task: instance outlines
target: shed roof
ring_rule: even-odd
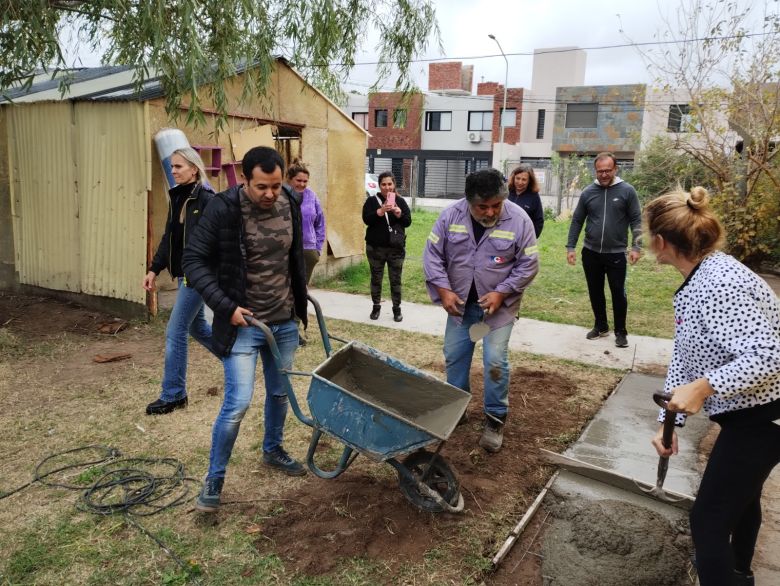
[[[140,90],[136,89],[134,68],[130,66],[101,66],[101,67],[54,71],[50,75],[38,75],[42,80],[34,83],[28,88],[14,88],[0,95],[0,104],[12,102],[32,102],[70,100],[80,101],[84,100],[99,101],[146,101],[163,97],[165,93],[160,82],[160,76],[150,77],[145,81]],[[305,80],[284,57],[277,56],[275,60],[285,65],[305,84],[318,94],[362,131],[369,134],[326,95]],[[60,85],[66,77],[70,77],[70,83],[64,96],[60,90]],[[249,67],[240,64],[235,73],[240,74]]]

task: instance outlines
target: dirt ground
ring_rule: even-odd
[[[406,505],[394,474],[378,478],[368,473],[348,474],[337,483],[313,478],[289,497],[306,505],[272,519],[263,526],[264,538],[258,541],[258,547],[263,548],[271,544],[282,558],[304,574],[328,572],[344,557],[384,558],[392,567],[422,551],[429,551],[457,538],[463,525],[463,517],[459,515],[436,515],[419,512]],[[581,410],[560,409],[577,392],[576,384],[557,373],[548,373],[516,367],[512,373],[510,404],[516,405],[505,433],[505,449],[491,456],[476,446],[481,433],[481,395],[478,390],[469,408],[470,421],[446,443],[442,454],[457,472],[466,506],[465,517],[488,522],[491,515],[510,516],[507,507],[519,518],[553,472],[538,455],[538,447],[558,447],[548,438],[580,427],[586,414]],[[481,377],[476,372],[472,374],[472,390],[481,388]],[[532,583],[541,583],[535,567],[530,567]],[[485,549],[484,556],[491,557],[494,552]]]
[[[456,429],[441,453],[457,473],[465,503],[463,514],[433,514],[417,511],[402,496],[395,471],[389,465],[372,463],[361,458],[337,480],[279,478],[267,474],[260,480],[257,464],[243,465],[247,457],[257,460],[257,434],[244,431],[240,434],[223,497],[228,500],[254,495],[240,506],[224,506],[214,521],[215,528],[186,519],[180,528],[193,538],[234,525],[251,534],[257,552],[279,555],[288,577],[327,576],[338,572],[346,560],[369,559],[376,569],[367,583],[502,583],[501,574],[490,574],[489,560],[554,471],[539,458],[539,447],[561,452],[578,434],[619,379],[617,372],[527,357],[513,362],[509,418],[502,451],[491,456],[476,446],[481,432],[481,367],[471,374],[474,398],[469,407],[470,422]],[[161,325],[134,324],[115,334],[97,333],[101,324],[112,323],[110,316],[48,299],[0,294],[0,378],[0,395],[5,411],[2,433],[3,489],[24,481],[34,463],[51,451],[76,441],[113,439],[137,450],[180,458],[199,475],[207,460],[211,424],[221,401],[221,366],[193,343],[191,373],[199,382],[190,386],[190,408],[159,419],[141,416],[145,404],[156,397],[162,365],[163,330]],[[425,353],[402,332],[393,333],[394,356],[441,376],[440,345]],[[513,567],[511,584],[542,584],[538,557],[532,554],[510,562]],[[50,512],[41,507],[39,496],[26,491],[12,504],[40,519]],[[308,428],[293,421],[288,450],[302,456],[308,441]],[[326,460],[341,452],[342,445],[328,438],[320,454]],[[0,501],[0,523],[17,517],[8,500]],[[320,358],[309,357],[306,348],[295,366],[310,371]],[[93,357],[129,354],[129,359],[98,364]],[[262,410],[256,408],[249,426],[261,425]],[[525,532],[531,537],[544,519],[538,518]],[[19,544],[12,541],[1,546],[7,553]],[[31,383],[37,392],[27,394]],[[26,521],[14,521],[22,529]]]

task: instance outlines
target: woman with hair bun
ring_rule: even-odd
[[[697,569],[701,585],[754,585],[751,563],[761,522],[761,493],[764,482],[780,459],[780,310],[776,296],[767,283],[734,258],[719,251],[725,231],[710,208],[707,190],[697,186],[689,194],[679,189],[651,201],[643,210],[647,243],[659,263],[673,265],[685,278],[674,297],[675,329],[674,348],[665,383],[669,411],[677,412],[675,424],[682,427],[686,417],[703,409],[721,428],[708,460],[690,517]],[[668,457],[678,452],[676,433],[669,448],[664,447],[661,428],[651,441],[659,455]],[[662,409],[659,422],[665,418]]]
[[[203,183],[206,177],[203,161],[197,151],[190,147],[175,150],[170,157],[172,175],[176,184],[169,192],[169,211],[164,233],[142,285],[148,292],[153,290],[157,275],[167,268],[171,276],[178,281],[177,294],[166,329],[166,338],[164,368],[160,397],[146,407],[146,415],[162,415],[187,406],[186,372],[187,368],[189,334],[211,352],[211,327],[204,317],[204,301],[195,289],[187,286],[182,266],[182,255],[187,239],[197,224],[207,204],[214,195],[213,189]]]

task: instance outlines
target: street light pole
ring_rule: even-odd
[[[503,106],[499,116],[500,132],[500,142],[498,151],[499,165],[500,163],[502,173],[505,173],[504,164],[502,160],[502,155],[504,139],[504,131],[505,123],[504,125],[503,117],[506,111],[507,99],[508,71],[508,60],[498,40],[493,34],[488,34],[489,38],[495,41],[505,61],[505,79],[503,95]]]

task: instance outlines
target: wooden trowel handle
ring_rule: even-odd
[[[664,415],[664,419],[662,439],[663,446],[668,449],[672,447],[672,439],[674,431],[676,415],[674,411],[670,411],[667,407],[670,396],[660,393],[654,393],[653,396],[655,403],[665,410]]]

